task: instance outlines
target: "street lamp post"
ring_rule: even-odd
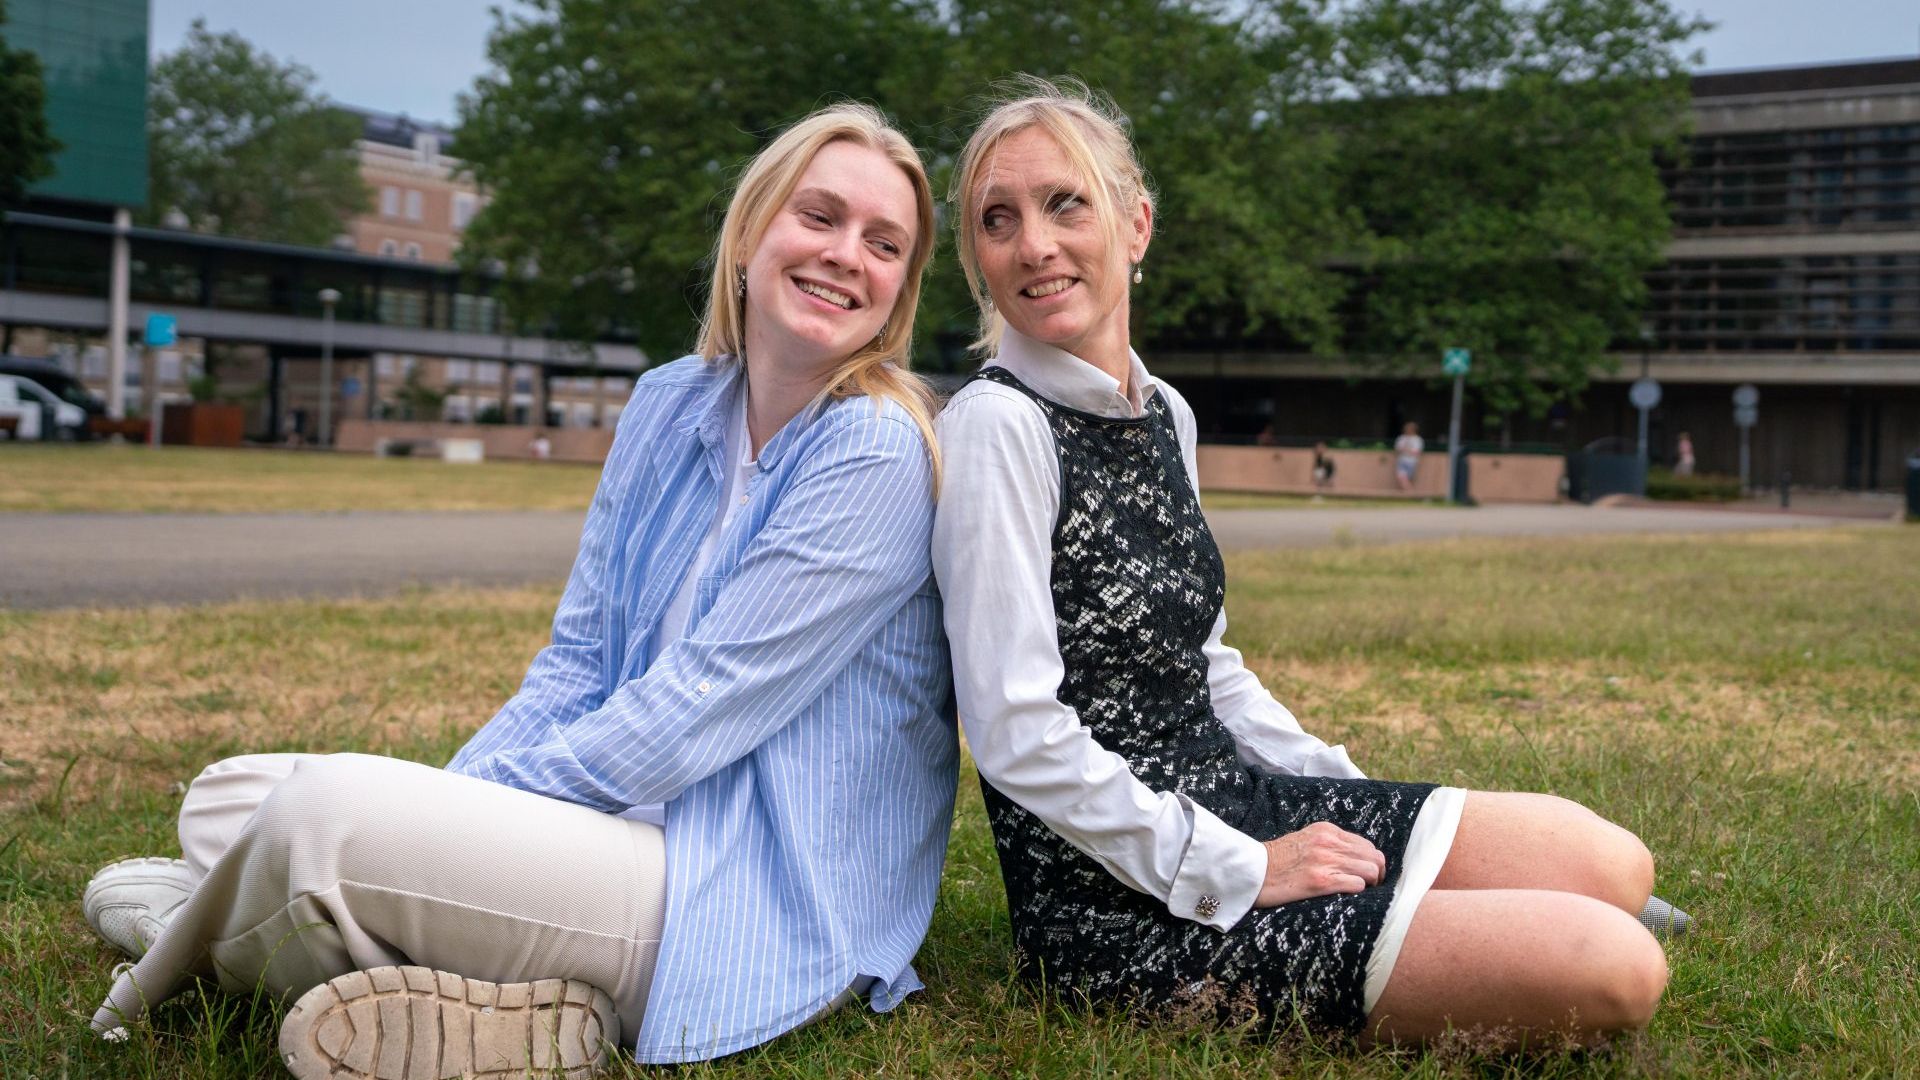
[[[342,295],[338,290],[327,288],[319,292],[318,297],[323,306],[322,351],[321,366],[321,393],[319,409],[319,439],[322,445],[330,447],[332,443],[331,414],[333,391],[333,336],[335,307]]]

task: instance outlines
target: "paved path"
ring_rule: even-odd
[[[181,515],[0,513],[0,608],[43,608],[188,603],[239,599],[388,593],[413,583],[494,585],[561,581],[570,568],[584,515],[572,512],[369,513],[330,514]],[[1485,536],[1724,531],[1843,524],[1839,518],[1679,509],[1508,506],[1476,509],[1402,508],[1216,511],[1209,516],[1222,547],[1228,550]]]
[[[1228,551],[1280,547],[1308,547],[1339,543],[1379,543],[1472,537],[1722,532],[1860,524],[1859,519],[1803,514],[1771,514],[1710,509],[1621,507],[1598,509],[1575,505],[1532,506],[1508,505],[1467,509],[1434,507],[1286,510],[1217,510],[1207,514],[1218,544]]]
[[[220,515],[202,514],[50,514],[0,513],[0,607],[33,608],[187,603],[238,599],[392,592],[411,583],[499,585],[563,580],[570,568],[585,517],[581,512],[535,511]]]

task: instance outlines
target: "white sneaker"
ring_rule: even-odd
[[[605,1066],[610,1048],[618,1042],[620,1023],[608,994],[586,983],[559,979],[497,984],[416,966],[388,966],[347,973],[306,991],[285,1015],[278,1038],[282,1061],[297,1080],[415,1080],[419,1078],[522,1078],[529,1075],[584,1080]]]
[[[152,857],[123,860],[102,868],[92,877],[83,894],[83,912],[87,922],[98,936],[130,957],[140,957],[157,938],[179,906],[191,895],[195,883],[184,860]]]
[[[1657,938],[1664,940],[1684,936],[1692,930],[1693,920],[1689,914],[1657,896],[1652,896],[1637,919]]]

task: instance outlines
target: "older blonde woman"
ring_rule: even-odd
[[[298,1078],[590,1073],[621,1042],[647,1063],[705,1059],[768,1041],[860,993],[885,1011],[919,986],[910,962],[926,930],[939,880],[957,769],[947,664],[927,551],[936,467],[928,396],[905,368],[921,277],[933,245],[933,203],[917,153],[870,108],[841,105],[805,118],[773,141],[746,170],[722,226],[701,352],[645,374],[624,412],[552,630],[519,691],[444,770],[367,755],[259,755],[214,764],[189,789],[179,822],[184,861],[142,860],[105,869],[88,889],[87,915],[101,935],[142,959],[119,978],[93,1023],[111,1033],[169,994],[187,971],[215,972],[226,987],[298,998],[281,1027],[281,1050]]]
[[[1250,1004],[1271,1019],[1419,1041],[1452,1027],[1498,1029],[1519,1042],[1545,1033],[1589,1041],[1647,1024],[1667,978],[1662,948],[1633,917],[1648,899],[1653,861],[1635,836],[1563,798],[1365,780],[1343,750],[1306,734],[1223,642],[1224,569],[1196,499],[1193,415],[1180,396],[1149,373],[1129,344],[1130,289],[1149,268],[1155,204],[1119,116],[1080,88],[1030,80],[975,131],[960,160],[952,194],[961,260],[982,310],[981,345],[993,358],[950,402],[937,422],[947,471],[934,531],[934,565],[943,593],[961,717],[982,780],[1024,969],[1071,994],[1144,1008]]]

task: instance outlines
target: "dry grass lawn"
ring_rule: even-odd
[[[288,511],[423,510],[585,510],[598,480],[598,467],[570,463],[493,461],[455,466],[434,460],[265,449],[217,449],[96,444],[39,446],[0,444],[0,511],[226,513]]]
[[[1553,791],[1586,802],[1644,836],[1661,863],[1661,892],[1700,918],[1700,932],[1669,947],[1673,982],[1650,1032],[1605,1051],[1489,1060],[1467,1039],[1424,1051],[1358,1051],[1293,1032],[1145,1027],[1040,995],[1009,978],[1006,909],[975,779],[964,776],[944,889],[919,966],[931,989],[888,1017],[849,1011],[754,1051],[671,1076],[1195,1077],[1448,1076],[1902,1076],[1920,1055],[1920,888],[1920,530],[1883,528],[1725,537],[1465,542],[1232,557],[1229,638],[1303,720],[1377,776]],[[180,784],[211,758],[243,751],[357,749],[439,762],[510,693],[544,636],[557,589],[425,591],[388,599],[100,612],[0,613],[0,971],[0,1074],[48,1076],[275,1077],[273,1005],[200,992],[167,1005],[130,1045],[108,1048],[83,1031],[114,958],[85,931],[76,899],[91,870],[114,857],[176,852],[171,819]]]

